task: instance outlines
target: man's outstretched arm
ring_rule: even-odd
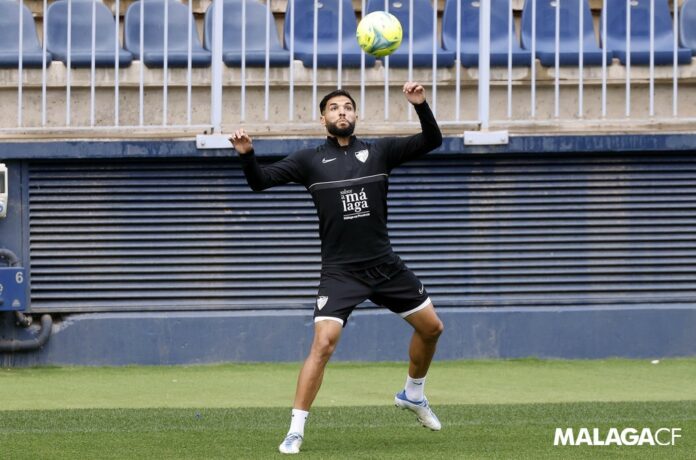
[[[387,162],[390,169],[403,163],[419,157],[442,145],[442,135],[436,120],[426,100],[425,90],[422,85],[416,82],[408,82],[404,84],[403,91],[404,95],[408,102],[412,104],[419,118],[421,126],[421,133],[409,137],[397,138],[392,138],[388,150],[388,157]]]
[[[235,149],[238,153],[244,174],[251,189],[255,191],[261,191],[276,185],[280,185],[292,182],[301,182],[301,169],[292,155],[270,165],[264,166],[259,165],[256,159],[253,148],[253,144],[251,139],[244,129],[238,129],[230,139]]]

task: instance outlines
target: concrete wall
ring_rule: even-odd
[[[195,364],[225,362],[302,361],[310,347],[313,330],[311,312],[266,311],[262,312],[198,312],[85,314],[68,315],[56,321],[48,344],[41,351],[0,355],[0,367],[55,365]],[[576,359],[595,359],[612,357],[655,358],[696,355],[696,341],[692,333],[696,328],[696,305],[650,306],[625,308],[540,308],[440,309],[439,313],[446,327],[439,344],[437,359],[519,358],[526,357]],[[406,361],[411,328],[396,315],[381,310],[357,310],[346,325],[334,359],[344,361]],[[20,338],[37,332],[14,329]]]

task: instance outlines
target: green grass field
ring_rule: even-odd
[[[392,407],[393,394],[403,385],[406,365],[393,363],[333,363],[328,367],[325,381],[307,425],[301,458],[332,459],[571,458],[696,458],[696,359],[669,359],[653,365],[649,360],[553,361],[529,360],[436,362],[430,372],[426,392],[444,427],[437,433],[421,428],[410,413]],[[289,425],[289,411],[299,364],[230,364],[209,366],[163,367],[0,369],[0,459],[66,458],[73,459],[281,458],[276,450]],[[674,446],[553,446],[555,428],[599,428],[604,434],[610,428],[681,428],[681,437]]]

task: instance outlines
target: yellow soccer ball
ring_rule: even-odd
[[[383,57],[392,54],[401,45],[403,34],[402,27],[398,19],[391,14],[383,11],[375,11],[365,16],[358,25],[356,33],[358,44],[365,52],[376,57]]]

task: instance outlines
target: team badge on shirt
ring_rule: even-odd
[[[369,153],[368,149],[364,149],[356,152],[355,155],[358,160],[364,163],[367,160]]]

